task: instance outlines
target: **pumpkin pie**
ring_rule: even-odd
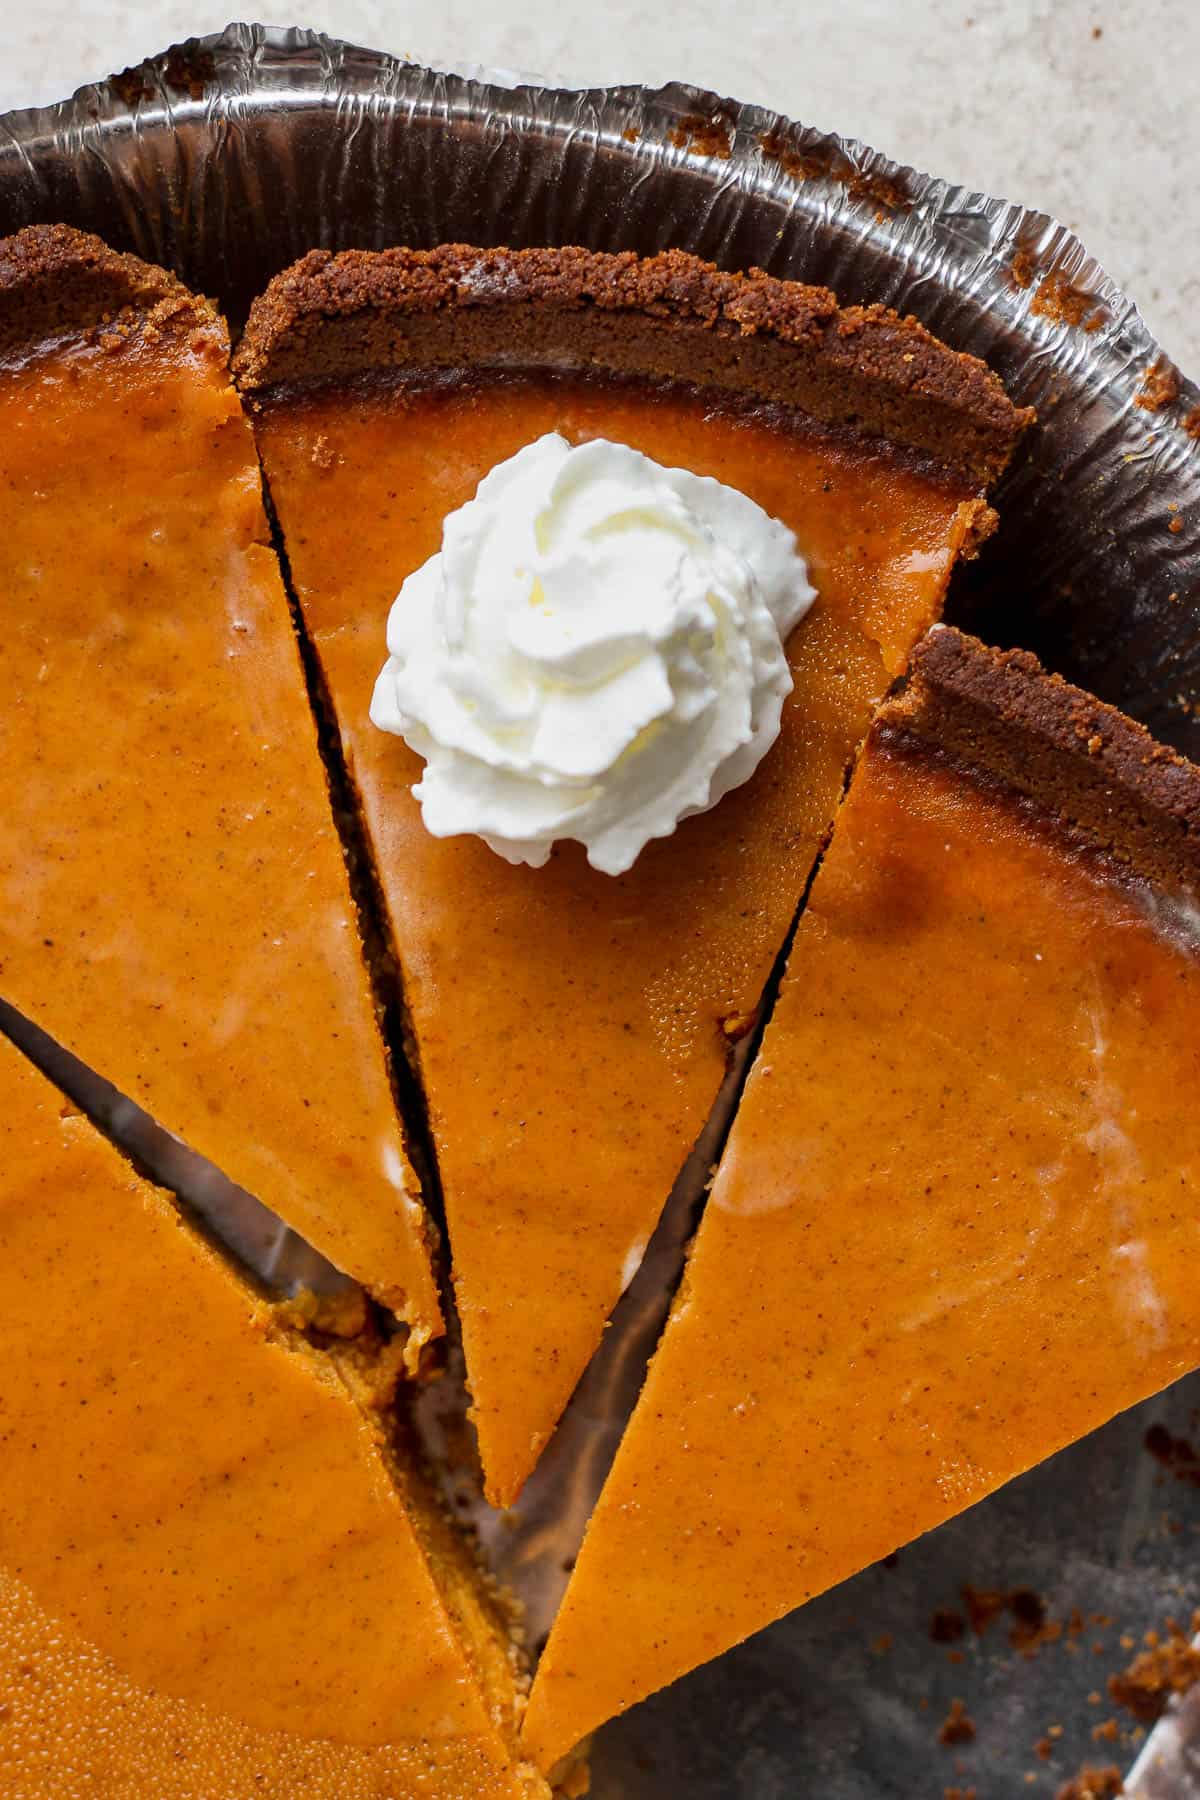
[[[535,1682],[524,1730],[529,1751],[546,1767],[597,1724],[943,1520],[1200,1363],[1196,1195],[1200,1173],[1200,773],[1109,707],[1045,674],[1033,658],[939,629],[918,650],[907,689],[878,713],[800,923],[783,986],[704,1215],[681,1292],[591,1524]]]
[[[43,227],[0,241],[0,583],[5,627],[0,747],[5,797],[0,823],[0,994],[302,1232],[339,1266],[370,1281],[411,1327],[413,1352],[441,1326],[418,1189],[407,1159],[289,608],[265,521],[254,445],[229,379],[227,330],[211,308],[167,274],[64,227]]]
[[[534,1800],[549,1790],[514,1748],[522,1685],[505,1623],[463,1548],[456,1543],[388,1420],[389,1353],[353,1343],[325,1351],[282,1322],[197,1235],[162,1191],[147,1185],[14,1047],[0,1038],[0,1342],[4,1500],[0,1510],[0,1760],[5,1791],[35,1800],[100,1793],[108,1800],[209,1800],[216,1794],[323,1800]]]
[[[986,367],[880,307],[841,309],[828,291],[717,270],[679,252],[647,259],[577,250],[507,251],[447,246],[431,251],[313,253],[276,279],[255,305],[236,358],[303,619],[362,810],[428,1107],[444,1196],[468,1372],[489,1498],[514,1500],[597,1343],[719,1090],[733,1041],[749,1029],[858,743],[914,641],[939,614],[951,568],[991,524],[983,495],[1027,422]],[[795,685],[778,740],[750,782],[645,851],[619,879],[590,868],[578,843],[559,844],[546,868],[512,867],[475,838],[433,839],[410,792],[422,765],[405,743],[368,722],[390,607],[406,578],[439,548],[444,517],[469,499],[488,470],[549,430],[576,442],[601,436],[738,488],[794,529],[819,598],[787,645]],[[367,1271],[370,1247],[359,1244],[353,1266]]]

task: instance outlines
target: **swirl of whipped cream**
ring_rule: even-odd
[[[748,778],[778,735],[782,703],[793,685],[782,645],[815,597],[792,532],[745,495],[713,479],[665,467],[625,445],[598,439],[575,447],[551,432],[491,469],[472,499],[445,518],[441,550],[406,580],[389,616],[387,661],[376,684],[370,715],[375,725],[402,736],[427,764],[415,789],[426,828],[436,836],[476,833],[508,861],[543,865],[557,839],[578,839],[595,868],[616,876],[629,868],[650,839],[665,836]]]

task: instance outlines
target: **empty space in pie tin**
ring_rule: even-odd
[[[843,302],[880,301],[912,313],[955,348],[983,356],[1040,421],[995,496],[1002,527],[979,561],[957,572],[947,616],[1001,645],[1021,644],[1200,760],[1200,442],[1186,429],[1200,393],[1164,356],[1130,302],[1069,232],[1043,215],[911,171],[852,141],[684,86],[566,91],[428,70],[308,32],[235,25],[87,89],[58,106],[7,115],[0,133],[0,236],[35,222],[69,222],[172,269],[224,307],[236,328],[267,279],[309,249],[460,241],[517,246],[576,243],[603,250],[682,248],[719,263],[832,286]],[[773,1800],[818,1791],[828,1800],[891,1800],[977,1786],[979,1795],[1050,1794],[1084,1762],[1132,1761],[1126,1750],[1091,1740],[1109,1710],[1087,1700],[1128,1657],[1117,1639],[1190,1614],[1200,1486],[1162,1481],[1142,1442],[1152,1421],[1186,1438],[1200,1389],[1194,1376],[667,1691],[600,1733],[592,1763],[598,1800],[641,1800],[684,1791],[698,1800]],[[585,1453],[541,1502],[536,1481],[513,1529],[483,1519],[494,1561],[542,1619],[576,1545],[598,1471]],[[569,1444],[611,1446],[664,1302],[659,1271],[677,1264],[677,1235],[626,1298],[608,1361],[568,1415]],[[958,1605],[961,1585],[1037,1592],[1050,1619],[1104,1617],[1069,1652],[1060,1641],[1028,1660],[999,1625],[948,1650],[928,1635],[934,1610]],[[275,1283],[328,1278],[305,1246],[209,1174],[194,1179],[176,1149],[171,1167],[186,1196]],[[945,1749],[937,1728],[960,1695],[978,1729],[973,1742]],[[1178,1758],[1154,1796],[1198,1794]],[[863,1486],[887,1477],[876,1445],[862,1445]],[[118,1130],[133,1117],[102,1093],[95,1104]],[[131,1120],[142,1156],[154,1160],[154,1128]],[[1063,1726],[1047,1763],[1033,1749],[1052,1723]]]

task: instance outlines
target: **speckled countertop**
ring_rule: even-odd
[[[1192,0],[816,0],[802,9],[781,0],[742,0],[738,7],[671,0],[652,8],[633,0],[507,0],[441,0],[437,7],[370,0],[307,0],[292,11],[271,6],[265,22],[308,24],[354,41],[436,63],[477,62],[544,74],[566,84],[682,78],[863,139],[904,162],[1051,212],[1073,228],[1135,299],[1169,353],[1191,374],[1200,371],[1200,113],[1193,84],[1200,63],[1200,7]],[[32,7],[0,6],[0,110],[54,99],[184,37],[220,29],[236,10],[236,0],[173,0],[155,5],[109,0],[41,0]]]

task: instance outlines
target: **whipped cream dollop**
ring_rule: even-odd
[[[599,439],[575,447],[553,432],[531,443],[489,471],[472,499],[445,518],[441,550],[406,580],[389,616],[387,661],[376,684],[370,715],[377,726],[402,736],[427,764],[414,792],[432,835],[478,834],[505,859],[541,866],[557,839],[578,839],[595,868],[613,875],[627,871],[649,840],[670,834],[681,819],[709,808],[750,776],[779,733],[781,706],[792,685],[783,642],[816,597],[792,532],[737,489],[656,462],[627,446]]]

